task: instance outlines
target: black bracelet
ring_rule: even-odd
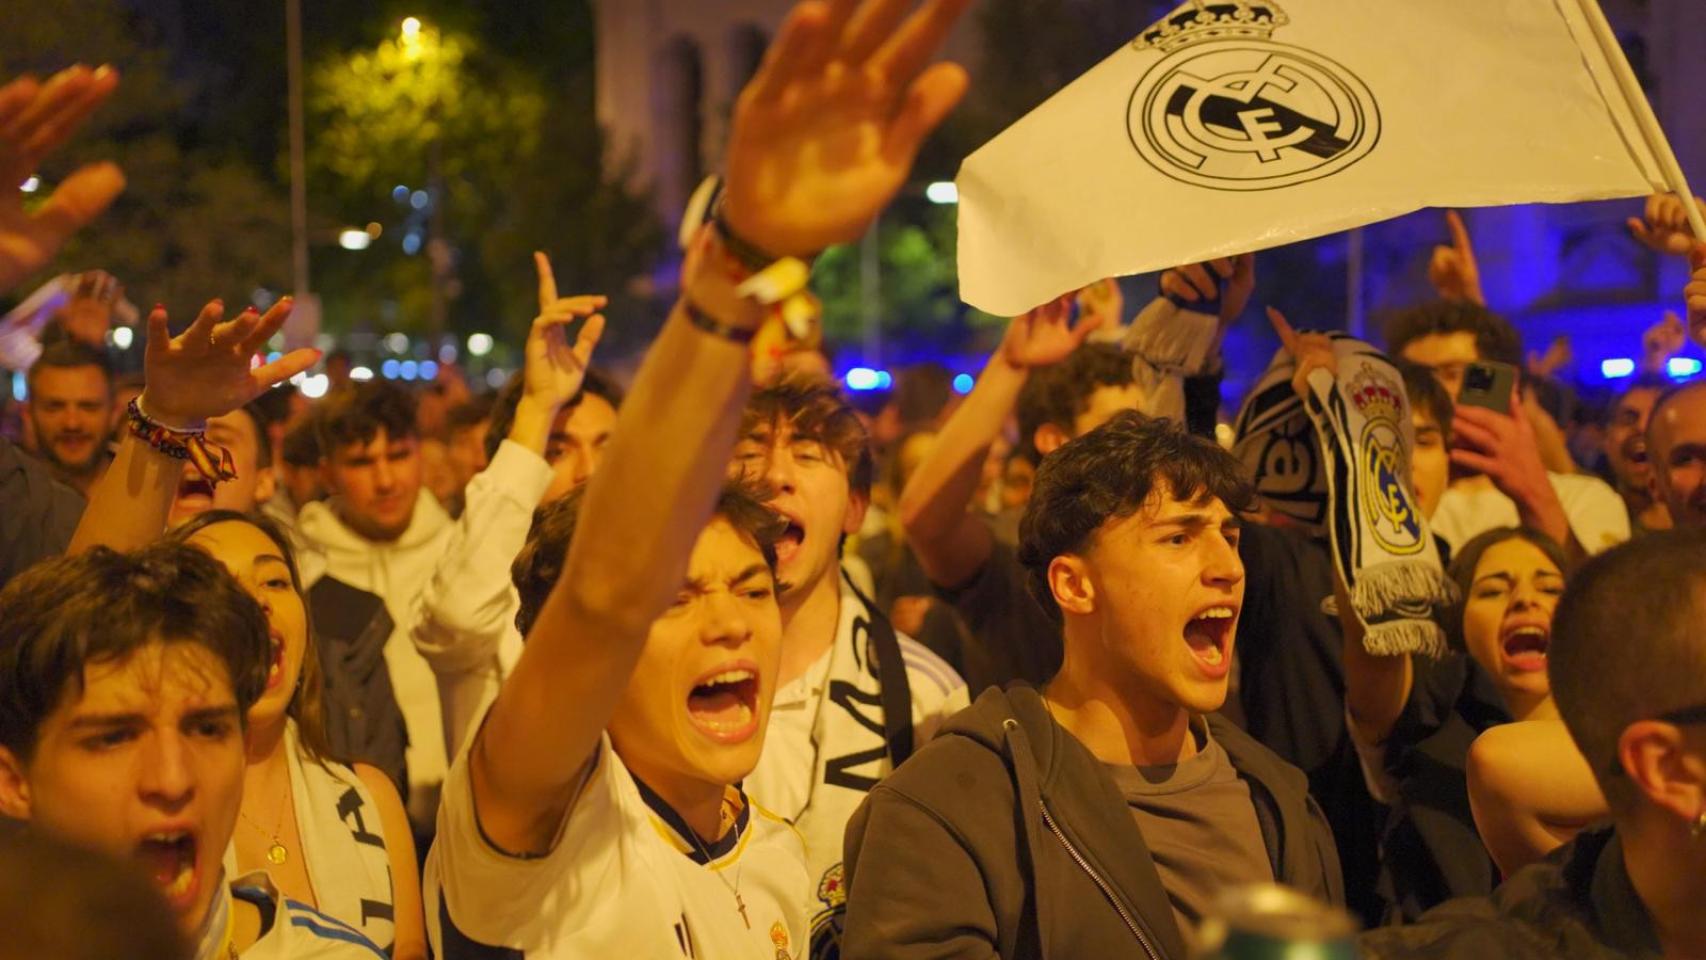
[[[722,322],[700,308],[691,301],[683,299],[684,311],[690,323],[699,330],[739,345],[748,345],[755,337],[758,330],[734,326]]]
[[[719,203],[711,217],[712,226],[717,232],[726,251],[752,273],[759,273],[780,258],[766,251],[742,237],[729,226]]]

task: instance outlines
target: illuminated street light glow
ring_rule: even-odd
[[[420,379],[424,381],[431,381],[436,379],[439,371],[439,363],[429,359],[420,362],[419,371]]]
[[[415,209],[420,210],[426,207],[430,199],[428,193],[424,190],[416,190],[410,196],[409,201],[411,206]]]
[[[134,338],[134,332],[130,327],[120,326],[114,328],[111,332],[111,337],[113,344],[117,349],[124,350],[131,348]]]
[[[24,180],[20,186],[20,190],[25,193],[32,193],[39,189],[41,182],[40,178],[35,175],[31,175]]]
[[[485,332],[471,334],[467,340],[467,348],[470,354],[476,357],[483,357],[490,353],[494,345],[493,337]]]
[[[926,198],[932,203],[940,205],[949,205],[956,204],[959,198],[956,184],[951,181],[937,181],[929,184],[926,189]]]
[[[366,366],[362,365],[352,367],[349,374],[350,380],[364,382],[373,380],[374,374],[373,370]]]
[[[1694,376],[1702,370],[1702,361],[1693,358],[1683,357],[1673,357],[1667,361],[1667,371],[1672,378],[1681,379]]]
[[[383,342],[386,348],[394,353],[402,354],[409,350],[410,344],[409,338],[401,332],[393,332],[384,337]]]
[[[299,388],[302,394],[309,399],[317,399],[322,397],[327,393],[330,384],[329,377],[324,373],[308,376],[302,382]]]
[[[384,378],[389,380],[398,378],[400,365],[399,361],[394,358],[384,360],[379,371]]]
[[[401,36],[406,40],[415,40],[419,35],[421,28],[421,21],[415,17],[411,16],[405,18],[401,23]]]
[[[1603,376],[1609,379],[1621,378],[1631,376],[1635,370],[1635,363],[1633,359],[1627,358],[1612,358],[1601,361],[1601,372]]]
[[[953,389],[959,394],[964,395],[969,393],[975,384],[972,376],[962,372],[954,377],[952,383]]]
[[[339,245],[344,249],[354,251],[364,250],[368,248],[373,238],[367,231],[353,228],[348,228],[341,231],[338,238]]]

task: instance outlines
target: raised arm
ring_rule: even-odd
[[[501,679],[497,656],[500,643],[513,624],[514,610],[509,572],[511,562],[524,545],[534,511],[551,484],[553,473],[544,456],[550,428],[563,406],[579,392],[606,321],[598,311],[608,302],[601,296],[559,297],[548,258],[536,251],[534,259],[539,281],[539,310],[526,340],[522,390],[511,427],[491,464],[472,479],[465,494],[466,507],[419,600],[410,638],[433,670],[438,683],[448,755],[455,757],[483,703],[497,690]],[[572,342],[567,335],[568,325],[585,318]]]
[[[192,431],[204,429],[207,419],[235,410],[275,385],[311,367],[320,358],[317,349],[299,349],[268,364],[251,368],[251,358],[282,327],[292,308],[291,298],[283,297],[263,315],[250,307],[230,321],[223,321],[223,303],[217,299],[208,303],[183,335],[170,337],[166,308],[157,304],[148,316],[144,360],[145,389],[137,404],[152,420],[169,430]],[[141,546],[160,537],[186,464],[124,429],[115,460],[93,489],[68,551],[74,554],[101,544],[121,551]]]
[[[959,587],[972,578],[989,558],[992,541],[988,526],[968,512],[986,453],[1015,407],[1019,393],[1034,369],[1064,360],[1106,318],[1100,314],[1084,319],[1073,328],[1070,319],[1070,295],[1050,302],[1012,320],[1002,342],[984,368],[970,394],[945,423],[930,454],[913,473],[900,497],[899,510],[908,541],[930,581],[946,588]]]
[[[724,481],[742,406],[750,388],[748,350],[739,333],[756,330],[762,311],[734,291],[742,272],[716,230],[703,230],[686,260],[682,294],[625,401],[606,460],[589,483],[564,571],[544,606],[521,658],[476,735],[470,772],[483,828],[495,843],[513,851],[547,847],[636,663],[650,626],[680,589],[691,550]],[[775,256],[805,257],[860,235],[903,183],[921,142],[965,92],[965,71],[951,63],[928,66],[966,0],[930,0],[908,18],[902,0],[800,4],[788,16],[762,66],[737,101],[731,126],[721,221],[747,245]]]
[[[1547,855],[1585,827],[1610,815],[1609,806],[1593,775],[1593,771],[1562,723],[1554,719],[1506,723],[1488,729],[1471,744],[1466,766],[1470,805],[1481,840],[1505,877]]]
[[[1352,604],[1342,576],[1334,564],[1334,585],[1343,639],[1342,655],[1346,686],[1345,701],[1353,736],[1361,748],[1376,748],[1387,739],[1407,701],[1414,681],[1410,656],[1379,656],[1369,653],[1364,646],[1365,629]],[[1279,311],[1270,307],[1267,314],[1282,344],[1295,361],[1294,391],[1308,403],[1308,376],[1317,368],[1336,374],[1336,357],[1330,340],[1325,334],[1297,333]]]

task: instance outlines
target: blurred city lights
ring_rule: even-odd
[[[490,353],[494,345],[494,341],[490,334],[481,332],[472,334],[467,338],[467,348],[470,354],[476,357],[483,357]]]
[[[419,369],[419,374],[421,380],[428,381],[436,380],[439,370],[439,364],[432,360],[426,360],[420,362]]]
[[[421,21],[415,17],[411,16],[405,18],[401,24],[401,34],[404,39],[408,40],[412,40],[418,37],[421,29]]]
[[[426,207],[430,198],[427,192],[423,190],[416,190],[410,196],[409,201],[411,206],[415,209],[420,210]]]
[[[493,368],[487,372],[486,379],[487,385],[495,390],[503,387],[508,377],[508,372],[500,368]]]
[[[1667,371],[1672,378],[1680,379],[1697,375],[1702,369],[1702,362],[1698,359],[1683,357],[1672,357],[1667,363]]]
[[[870,368],[862,367],[855,367],[848,370],[843,379],[846,386],[849,390],[861,392],[879,389],[881,382],[881,372]]]
[[[410,195],[410,189],[405,185],[400,184],[394,187],[391,194],[395,202],[400,203],[406,203]]]
[[[384,360],[380,368],[381,375],[386,379],[397,379],[399,375],[400,362],[394,358]]]
[[[416,232],[411,231],[403,237],[402,246],[403,251],[408,255],[413,255],[419,252],[421,245],[421,236]]]
[[[386,348],[392,352],[400,354],[406,352],[410,346],[409,338],[401,332],[394,332],[385,336],[383,341]]]
[[[961,395],[968,394],[972,389],[975,383],[974,378],[968,374],[962,373],[955,376],[952,382],[954,390]]]
[[[265,359],[265,363],[273,363],[280,359],[283,354],[278,351],[273,351],[268,353]]]
[[[458,349],[454,343],[446,342],[439,349],[438,354],[439,362],[447,364],[456,362],[458,358]]]
[[[406,381],[410,381],[415,380],[419,372],[419,366],[417,362],[413,360],[404,360],[399,366],[399,374],[400,378]]]
[[[957,185],[951,181],[937,181],[929,184],[926,189],[926,197],[932,203],[940,205],[949,205],[958,203]]]
[[[343,249],[354,251],[364,250],[368,248],[373,238],[367,231],[353,228],[346,228],[339,233],[338,242]]]
[[[130,349],[134,340],[134,332],[130,327],[120,326],[112,329],[111,338],[113,345],[120,350]]]
[[[317,399],[322,397],[327,393],[330,384],[329,377],[324,373],[307,376],[302,382],[299,389],[304,396],[311,399]]]
[[[40,178],[35,175],[31,175],[24,180],[20,186],[20,190],[25,193],[32,193],[39,189],[41,182]]]
[[[1621,378],[1631,376],[1635,369],[1635,362],[1629,358],[1611,358],[1602,361],[1600,366],[1602,375],[1609,379]]]
[[[371,381],[374,376],[373,369],[364,365],[352,367],[350,371],[349,376],[352,381]]]

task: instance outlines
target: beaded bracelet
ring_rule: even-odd
[[[683,307],[688,320],[696,328],[704,332],[736,344],[745,345],[751,343],[757,333],[757,329],[740,327],[724,323],[708,313],[689,300],[683,299]]]
[[[207,441],[204,430],[185,431],[172,429],[149,417],[142,409],[137,399],[133,398],[126,407],[130,433],[163,455],[191,463],[202,476],[214,484],[238,477],[231,455],[227,449]]]

